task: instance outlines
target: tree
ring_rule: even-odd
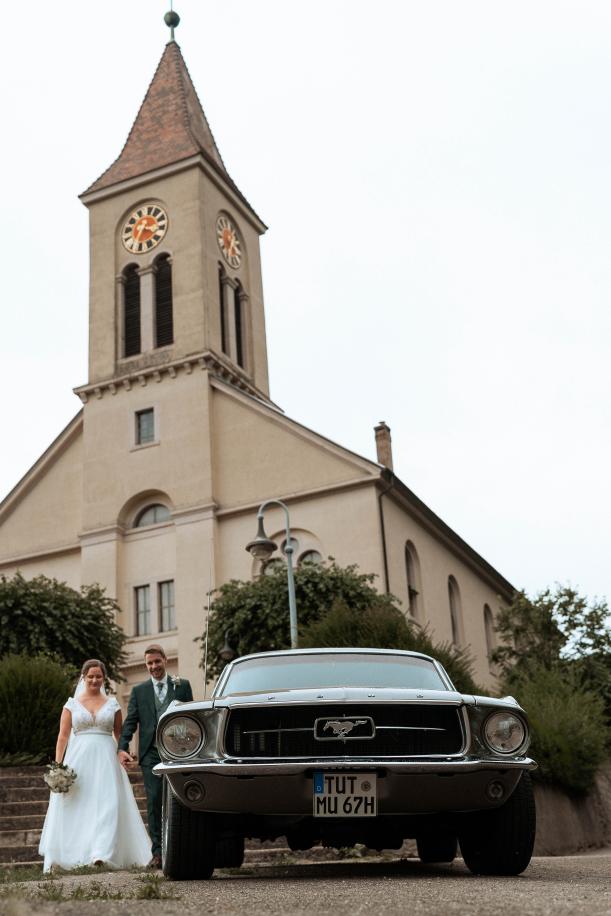
[[[10,654],[44,655],[79,669],[85,660],[92,657],[101,659],[106,665],[109,678],[121,681],[120,667],[126,660],[124,646],[126,637],[114,619],[120,609],[116,602],[106,596],[99,585],[82,586],[79,592],[56,580],[41,576],[27,581],[20,573],[11,578],[0,576],[0,658]]]
[[[339,567],[332,558],[328,565],[304,564],[295,571],[295,585],[301,646],[363,646],[393,648],[408,648],[437,656],[459,688],[471,692],[479,692],[471,675],[471,659],[466,651],[454,650],[445,645],[434,646],[428,633],[407,620],[400,609],[398,600],[392,595],[379,593],[374,587],[375,575],[357,572],[357,566]],[[209,672],[219,674],[224,663],[218,657],[226,635],[238,656],[255,652],[290,648],[287,580],[286,571],[279,569],[249,582],[233,580],[220,588],[212,604],[209,625]],[[203,649],[205,642],[205,633],[200,640]]]
[[[524,591],[517,592],[511,603],[499,611],[496,628],[503,642],[492,654],[492,660],[499,665],[502,681],[509,688],[526,680],[534,670],[559,668],[577,678],[585,688],[594,690],[602,697],[606,712],[607,722],[611,724],[611,619],[607,603],[603,600],[595,600],[590,603],[573,588],[559,585],[553,590],[547,589],[530,599]]]
[[[468,649],[447,643],[435,643],[428,629],[408,620],[398,608],[372,605],[363,609],[352,609],[340,600],[336,600],[328,613],[303,628],[299,644],[304,647],[351,647],[392,648],[420,652],[434,657],[442,664],[458,691],[473,694],[480,694],[484,691],[476,683],[473,676],[473,658]]]
[[[503,689],[515,695],[529,715],[533,734],[532,753],[539,764],[538,777],[566,788],[581,792],[591,788],[597,768],[603,760],[611,742],[611,636],[608,605],[603,601],[589,602],[569,586],[556,586],[555,590],[546,589],[530,599],[524,591],[516,593],[512,602],[499,612],[496,629],[504,642],[492,653],[492,660],[499,665]]]
[[[611,633],[609,608],[604,600],[596,600],[590,604],[571,587],[558,585],[554,591],[547,589],[530,599],[524,591],[517,592],[509,605],[501,609],[497,618],[496,629],[504,643],[493,652],[492,660],[499,665],[504,675],[516,674],[533,663],[550,668],[562,659],[579,660],[592,656],[599,657],[611,655]]]

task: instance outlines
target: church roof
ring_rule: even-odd
[[[252,210],[250,206],[227,172],[178,44],[170,40],[165,49],[122,151],[115,161],[84,193],[95,192],[200,154]]]

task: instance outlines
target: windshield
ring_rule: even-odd
[[[417,657],[358,653],[312,654],[268,657],[237,662],[222,688],[222,695],[242,693],[270,692],[285,689],[345,687],[384,688],[412,688],[447,690],[447,686],[431,661]]]

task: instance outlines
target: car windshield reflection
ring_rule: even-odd
[[[222,695],[267,692],[291,689],[312,689],[340,687],[419,689],[448,690],[447,686],[432,662],[424,658],[386,654],[369,655],[360,653],[326,654],[317,655],[270,656],[236,662],[227,680],[222,687]]]

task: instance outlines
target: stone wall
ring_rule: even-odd
[[[611,762],[599,769],[593,789],[587,796],[570,796],[558,789],[535,783],[535,795],[537,811],[537,832],[534,855],[538,856],[555,855],[566,855],[611,844]]]

